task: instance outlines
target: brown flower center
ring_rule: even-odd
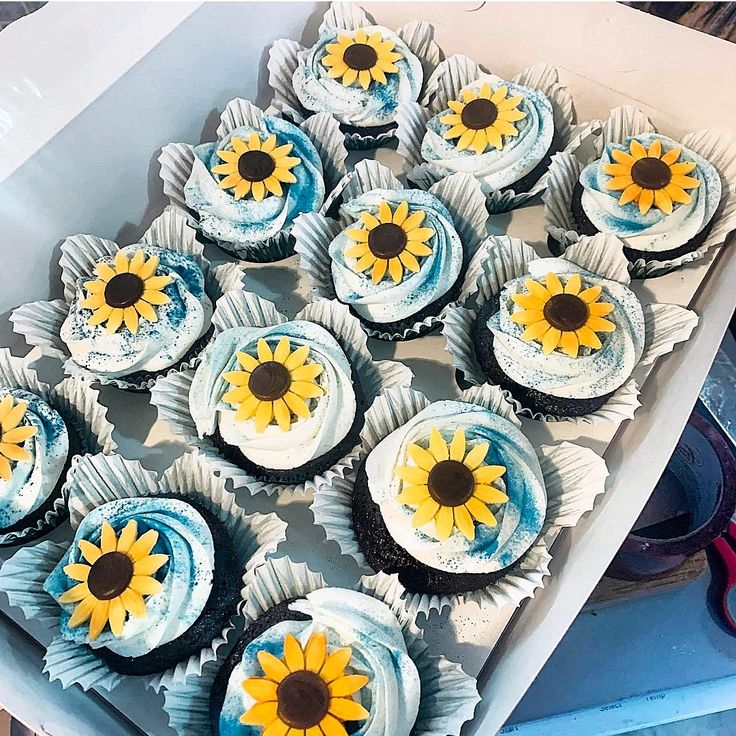
[[[284,396],[288,391],[291,384],[291,376],[289,370],[282,364],[276,361],[268,361],[255,367],[248,380],[248,387],[255,397],[262,401],[274,401]]]
[[[238,160],[238,171],[241,177],[246,180],[252,182],[258,182],[266,179],[274,173],[276,166],[274,160],[269,154],[263,151],[247,151],[240,156]]]
[[[288,675],[279,684],[277,689],[278,715],[281,720],[291,728],[305,730],[317,725],[329,711],[330,695],[327,685],[318,674],[305,670],[299,670]]]
[[[586,324],[589,314],[587,304],[577,296],[572,294],[558,294],[551,297],[546,303],[543,310],[543,314],[547,322],[553,327],[562,331],[575,331]]]
[[[466,104],[461,113],[461,122],[468,128],[474,130],[480,130],[490,126],[495,122],[498,116],[498,109],[494,103],[487,99],[479,98],[472,101]]]
[[[92,565],[88,576],[87,583],[90,593],[99,600],[111,600],[121,595],[128,587],[133,577],[134,569],[132,561],[125,553],[114,551],[101,555]]]
[[[472,472],[464,463],[454,460],[439,461],[430,471],[428,479],[428,489],[431,497],[440,505],[453,507],[462,505],[472,497],[475,485]]]
[[[128,272],[115,275],[106,285],[104,292],[104,298],[107,305],[116,308],[126,308],[132,306],[140,299],[144,292],[145,288],[143,280],[138,276]]]
[[[370,45],[362,43],[354,43],[346,48],[343,55],[343,59],[346,65],[353,70],[362,71],[371,69],[376,63],[378,58],[376,50]]]
[[[652,157],[645,157],[636,161],[631,168],[631,176],[634,182],[641,187],[647,189],[656,190],[661,189],[668,185],[671,179],[671,172],[669,166],[660,159]]]
[[[398,256],[405,249],[407,241],[406,233],[400,226],[393,223],[381,223],[370,231],[368,237],[368,245],[370,250],[377,258],[388,259]]]

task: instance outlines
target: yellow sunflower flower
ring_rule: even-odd
[[[257,133],[252,132],[247,142],[237,137],[232,137],[230,143],[232,150],[221,150],[216,153],[225,163],[214,166],[212,172],[223,176],[218,185],[222,189],[233,189],[234,196],[238,201],[249,194],[258,202],[270,194],[278,196],[283,194],[282,183],[294,183],[298,180],[291,170],[301,163],[301,159],[287,155],[293,150],[293,144],[289,143],[278,146],[276,136],[272,134],[262,141]]]
[[[368,212],[361,212],[360,218],[365,228],[350,228],[346,234],[355,244],[345,249],[345,257],[356,259],[352,267],[355,272],[360,273],[371,269],[372,282],[377,285],[388,273],[395,283],[401,283],[404,276],[404,269],[417,273],[420,269],[419,257],[424,257],[432,253],[431,247],[425,242],[435,235],[434,229],[421,226],[425,218],[425,212],[418,210],[410,215],[407,201],[400,202],[393,213],[389,204],[384,201],[379,204],[378,217]]]
[[[263,649],[256,655],[264,673],[264,677],[252,677],[242,681],[242,688],[257,702],[239,719],[243,725],[263,726],[262,736],[348,736],[343,722],[362,721],[369,717],[369,712],[351,697],[368,683],[369,679],[366,675],[344,674],[352,659],[351,647],[340,648],[328,654],[327,637],[323,632],[314,632],[304,648],[292,634],[287,634],[284,640],[284,658],[280,659]]]
[[[514,123],[526,117],[526,113],[518,109],[518,105],[523,101],[523,96],[519,95],[508,97],[508,86],[502,86],[493,91],[489,83],[484,83],[479,92],[466,88],[461,91],[461,100],[452,100],[447,103],[452,112],[440,118],[440,122],[451,127],[442,135],[446,140],[459,139],[455,146],[461,151],[470,148],[477,154],[481,154],[489,147],[501,150],[504,144],[503,136],[517,136],[519,132]]]
[[[629,152],[618,149],[611,149],[611,156],[616,163],[604,164],[602,170],[613,177],[605,183],[605,189],[622,192],[618,202],[619,206],[633,202],[637,203],[641,214],[645,214],[654,206],[666,214],[671,214],[673,210],[673,203],[689,204],[692,200],[690,195],[684,190],[698,188],[701,180],[689,175],[696,167],[695,162],[678,162],[681,152],[681,148],[673,148],[663,154],[661,140],[655,139],[647,150],[638,140],[632,139],[629,145]]]
[[[603,318],[614,310],[614,304],[598,301],[602,291],[601,286],[593,286],[582,290],[581,276],[577,273],[567,276],[564,286],[556,274],[549,272],[543,284],[528,277],[525,282],[528,293],[511,295],[518,308],[510,316],[511,321],[526,327],[521,339],[541,343],[543,354],[549,354],[558,348],[571,357],[576,358],[581,345],[597,350],[601,348],[602,344],[596,332],[614,332],[616,324]]]
[[[174,280],[168,275],[155,275],[160,261],[156,255],[147,259],[144,250],[137,250],[129,261],[121,250],[115,255],[113,265],[98,263],[95,267],[98,278],[84,283],[88,296],[79,302],[81,307],[93,310],[87,324],[92,326],[107,322],[106,329],[108,333],[115,333],[122,324],[133,334],[137,333],[139,325],[139,317],[150,322],[156,322],[158,318],[155,307],[170,302],[170,297],[161,291]]]
[[[413,442],[408,447],[409,456],[416,465],[397,467],[395,473],[403,482],[402,492],[397,497],[400,503],[417,507],[413,517],[413,527],[418,528],[434,520],[436,538],[441,542],[449,538],[456,527],[469,541],[475,538],[475,521],[495,527],[498,522],[487,504],[502,504],[508,502],[508,496],[493,485],[506,471],[505,467],[483,464],[490,445],[486,442],[479,442],[468,451],[464,430],[459,427],[448,444],[437,429],[432,429],[427,449]]]
[[[15,403],[12,395],[8,394],[0,401],[0,479],[7,481],[11,480],[12,474],[11,463],[30,459],[30,453],[20,445],[37,433],[37,427],[29,425],[19,426],[23,420],[27,407],[27,402],[21,401]]]
[[[328,69],[328,76],[335,79],[341,79],[342,83],[346,87],[358,82],[363,89],[368,89],[372,80],[386,85],[386,74],[399,72],[395,62],[402,58],[402,54],[395,50],[396,41],[384,40],[380,32],[368,36],[364,29],[358,29],[353,37],[342,34],[338,35],[337,42],[326,45],[327,54],[321,59],[321,63]]]
[[[150,529],[139,537],[136,520],[129,520],[118,537],[109,522],[102,522],[100,547],[86,540],[79,540],[78,547],[86,563],[75,563],[66,565],[63,572],[78,583],[59,598],[61,604],[76,604],[68,623],[70,628],[75,628],[89,621],[89,640],[95,640],[108,624],[114,637],[121,637],[128,612],[132,617],[143,618],[146,614],[145,597],[159,592],[163,586],[153,575],[170,559],[167,554],[151,554],[159,536],[157,531]]]
[[[235,421],[255,420],[255,431],[261,434],[274,419],[281,431],[289,431],[294,416],[305,419],[312,415],[307,401],[322,396],[324,392],[315,379],[323,372],[323,366],[316,363],[307,363],[310,352],[309,346],[303,345],[292,352],[289,338],[283,336],[273,351],[265,339],[259,338],[257,345],[257,358],[241,351],[236,353],[237,359],[243,371],[231,371],[223,373],[224,380],[236,387],[223,395],[223,401],[237,406]]]

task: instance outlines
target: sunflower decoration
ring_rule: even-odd
[[[615,148],[611,150],[611,156],[615,163],[603,164],[603,172],[613,177],[605,183],[605,189],[622,192],[617,203],[622,206],[629,203],[637,203],[642,216],[654,206],[667,215],[672,213],[674,203],[688,204],[692,201],[691,196],[686,190],[698,188],[701,180],[689,175],[696,167],[695,162],[679,161],[682,148],[673,148],[663,153],[661,140],[656,139],[646,149],[637,139],[631,139],[628,152]]]
[[[384,40],[381,33],[377,32],[368,36],[364,29],[358,29],[353,38],[345,34],[338,35],[336,43],[326,45],[327,54],[321,59],[321,63],[328,69],[328,77],[341,80],[343,85],[348,87],[357,81],[363,89],[367,89],[373,80],[381,84],[387,84],[386,74],[397,73],[399,68],[394,63],[404,57],[395,48],[396,42],[392,40]]]
[[[160,260],[156,255],[146,259],[145,251],[138,249],[129,261],[122,251],[117,252],[111,265],[101,262],[96,264],[95,268],[98,278],[84,283],[84,287],[88,293],[87,297],[80,301],[80,307],[92,309],[92,314],[87,323],[92,326],[106,323],[107,333],[115,333],[122,324],[133,334],[137,334],[140,318],[152,323],[158,320],[156,307],[169,303],[171,298],[163,292],[164,288],[173,282],[171,275],[156,275]]]
[[[343,722],[363,721],[369,717],[369,712],[351,697],[368,683],[369,677],[359,674],[345,674],[352,660],[352,651],[350,647],[339,648],[328,654],[327,636],[322,632],[314,632],[310,636],[304,649],[293,634],[287,634],[283,643],[284,656],[282,660],[265,650],[258,651],[257,657],[264,674],[262,677],[252,677],[242,681],[242,688],[257,702],[239,718],[243,725],[263,726],[262,736],[348,736]]]
[[[37,434],[37,427],[26,424],[19,426],[24,419],[28,403],[22,400],[15,403],[12,395],[8,394],[0,401],[0,479],[10,482],[12,475],[12,463],[30,459],[30,453],[22,446],[25,441]]]
[[[401,283],[404,276],[404,269],[411,272],[418,272],[420,268],[419,258],[429,256],[433,249],[426,243],[435,233],[434,229],[422,226],[425,216],[424,211],[418,210],[409,215],[409,207],[406,201],[401,202],[393,212],[388,202],[382,201],[378,209],[378,217],[368,212],[362,212],[359,216],[365,228],[355,228],[347,230],[347,236],[355,243],[344,251],[346,257],[356,259],[353,269],[359,274],[371,268],[371,279],[374,284],[381,283],[387,272],[395,283]]]
[[[289,338],[284,336],[278,342],[274,350],[263,337],[258,340],[256,357],[240,351],[235,354],[242,370],[223,372],[223,379],[235,387],[224,394],[223,401],[236,406],[235,421],[254,419],[256,432],[262,433],[274,420],[282,431],[289,431],[294,416],[305,420],[311,416],[310,401],[324,395],[324,390],[315,380],[323,371],[323,365],[309,361],[310,348],[305,344],[292,351]]]
[[[459,139],[455,145],[459,151],[470,149],[477,154],[484,153],[488,147],[502,149],[504,145],[503,136],[517,136],[520,130],[513,124],[526,117],[526,113],[517,108],[523,101],[522,95],[508,96],[509,91],[506,85],[493,90],[489,83],[483,83],[479,92],[469,88],[462,89],[460,99],[447,102],[451,112],[441,117],[440,122],[451,127],[442,135],[445,140]]]
[[[301,158],[287,155],[293,150],[293,143],[278,145],[276,135],[271,134],[264,141],[253,131],[247,141],[234,136],[230,140],[231,150],[219,150],[216,155],[225,162],[212,167],[212,172],[224,176],[219,182],[220,189],[232,189],[235,199],[239,200],[250,194],[258,203],[270,194],[280,197],[283,193],[282,183],[291,184],[297,181],[292,169],[301,163]]]
[[[475,538],[475,521],[494,527],[498,523],[488,504],[502,504],[508,502],[508,496],[493,485],[506,471],[505,467],[497,465],[488,465],[484,463],[489,447],[489,442],[479,442],[469,449],[463,428],[456,429],[450,442],[445,441],[438,429],[432,428],[427,449],[416,443],[408,444],[408,454],[415,465],[397,467],[395,473],[403,482],[402,492],[397,497],[400,503],[417,507],[413,517],[413,527],[418,528],[434,520],[436,538],[441,542],[448,540],[456,527],[469,541]]]
[[[64,573],[78,584],[63,593],[59,600],[60,604],[76,604],[68,622],[69,628],[75,628],[89,621],[89,640],[96,640],[108,623],[114,637],[120,637],[128,614],[139,619],[146,616],[146,597],[157,593],[163,588],[162,583],[153,576],[170,558],[165,554],[150,554],[158,541],[158,532],[152,528],[139,536],[137,522],[130,519],[118,537],[109,522],[102,522],[100,546],[83,539],[78,542],[79,551],[86,562],[69,564],[64,567]]]
[[[511,295],[518,308],[510,316],[511,321],[525,327],[522,340],[541,342],[543,354],[549,354],[558,348],[574,359],[582,345],[597,350],[603,346],[596,332],[614,332],[616,324],[604,318],[614,310],[614,304],[598,301],[603,291],[599,285],[583,289],[580,275],[575,273],[567,277],[564,285],[556,274],[549,272],[543,283],[530,278],[525,279],[527,293]]]

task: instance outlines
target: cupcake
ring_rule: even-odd
[[[65,360],[64,368],[68,374],[131,390],[145,390],[158,375],[193,364],[211,334],[212,302],[227,289],[239,286],[243,274],[235,263],[213,268],[202,255],[202,246],[195,242],[195,233],[175,210],[165,210],[139,242],[122,247],[111,241],[89,235],[72,236],[63,243],[61,262],[64,300],[27,303],[13,311],[10,319],[29,344],[37,345],[50,354]]]
[[[53,388],[40,381],[24,360],[13,357],[7,349],[0,349],[0,546],[12,546],[30,541],[52,530],[66,518],[67,472],[78,456],[87,452],[113,452],[116,446],[111,436],[114,427],[106,420],[106,410],[98,401],[98,393],[85,382],[66,379]]]
[[[51,680],[60,679],[64,687],[74,683],[111,689],[125,676],[143,677],[146,684],[156,689],[198,672],[225,642],[254,571],[285,537],[285,524],[274,515],[245,514],[203,458],[193,453],[179,458],[161,479],[119,456],[86,456],[72,468],[69,503],[74,537],[70,544],[47,542],[19,551],[1,568],[0,587],[28,618],[43,617],[54,620],[58,628],[44,660]]]
[[[355,590],[326,587],[321,576],[311,572],[305,565],[283,558],[266,563],[255,575],[263,595],[258,604],[245,607],[246,629],[225,661],[209,664],[202,676],[166,691],[164,707],[178,736],[250,736],[307,733],[341,736],[360,734],[367,736],[457,736],[464,722],[469,721],[479,700],[475,680],[464,673],[460,666],[430,654],[410,616],[403,610],[402,588],[395,579],[385,575],[365,576]]]
[[[721,244],[736,225],[736,199],[728,175],[736,162],[736,146],[714,131],[703,131],[687,135],[681,143],[657,132],[644,114],[630,106],[613,109],[604,125],[591,159],[584,164],[568,153],[557,158],[551,169],[550,188],[545,197],[545,214],[550,250],[558,254],[582,235],[611,234],[623,242],[625,255],[631,265],[632,275],[640,277],[660,275],[697,258],[709,247]]]
[[[301,265],[307,272],[318,295],[336,299],[349,306],[369,335],[389,340],[410,339],[438,327],[440,313],[448,303],[464,298],[466,263],[485,234],[486,216],[479,184],[466,174],[458,174],[441,181],[429,191],[403,188],[392,174],[375,162],[361,162],[355,169],[343,191],[337,221],[317,212],[303,216],[296,223],[294,234]],[[375,186],[376,179],[390,186]]]
[[[289,234],[294,220],[300,213],[320,210],[327,192],[345,172],[346,149],[337,122],[328,114],[316,116],[299,126],[276,114],[266,114],[247,100],[236,98],[228,103],[222,115],[216,141],[195,145],[176,143],[165,146],[159,158],[164,191],[173,205],[181,209],[204,239],[215,243],[236,257],[255,262],[273,262],[293,254],[293,242]]]
[[[279,490],[302,491],[315,488],[347,472],[358,456],[365,411],[382,391],[393,385],[409,385],[412,375],[408,368],[391,361],[374,362],[358,323],[344,306],[323,299],[310,304],[291,321],[278,312],[272,303],[246,292],[231,292],[218,306],[214,317],[217,333],[196,370],[160,380],[152,390],[152,402],[173,432],[208,454],[217,453],[226,460],[221,471],[253,492],[265,489],[269,494]]]
[[[293,118],[301,119],[322,111],[333,115],[339,122],[349,148],[360,150],[374,148],[390,141],[395,130],[397,110],[402,103],[417,101],[422,93],[425,76],[430,75],[440,58],[440,51],[432,39],[433,31],[426,21],[411,21],[395,32],[383,26],[374,24],[359,7],[348,3],[334,3],[325,14],[316,43],[310,48],[305,48],[296,42],[286,39],[276,40],[269,52],[269,82],[274,92],[274,104]]]
[[[441,177],[458,172],[468,173],[478,179],[492,212],[500,212],[525,204],[544,189],[551,158],[558,150],[575,150],[590,128],[576,129],[572,100],[566,87],[560,84],[557,70],[552,66],[541,64],[528,68],[509,81],[488,73],[467,56],[458,55],[441,62],[433,76],[423,104],[412,102],[402,104],[397,115],[399,147],[409,180],[426,189]]]
[[[591,238],[585,236],[567,250],[564,258],[539,258],[524,242],[506,237],[489,239],[494,243],[491,256],[478,267],[476,308],[458,308],[444,316],[447,347],[466,382],[478,384],[487,381],[504,389],[518,410],[539,419],[630,419],[638,405],[636,384],[632,376],[638,365],[647,365],[685,339],[697,323],[696,314],[676,305],[642,304],[631,289],[622,244],[613,237],[600,234]]]
[[[318,490],[312,508],[315,520],[345,551],[377,571],[396,575],[408,592],[408,608],[427,611],[463,600],[475,600],[481,605],[520,600],[541,584],[550,557],[542,530],[555,524],[564,505],[568,524],[592,506],[594,497],[603,491],[606,474],[605,462],[590,450],[567,443],[553,447],[535,448],[521,431],[521,424],[497,387],[487,386],[465,392],[460,399],[430,402],[423,395],[409,388],[392,389],[369,411],[363,436],[366,458],[346,482]]]

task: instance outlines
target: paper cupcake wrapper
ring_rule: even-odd
[[[189,408],[189,393],[194,372],[190,370],[176,375],[160,378],[151,391],[151,402],[157,409],[159,418],[167,422],[172,431],[186,441],[189,446],[198,448],[205,455],[216,460],[218,473],[231,480],[236,488],[245,487],[252,494],[263,491],[269,495],[279,492],[307,493],[344,476],[361,456],[360,442],[325,471],[302,483],[296,484],[263,482],[248,474],[233,463],[221,457],[211,440],[206,437],[200,438]],[[409,368],[396,361],[375,361],[368,349],[366,337],[356,318],[352,316],[346,306],[334,301],[319,299],[307,305],[294,319],[314,322],[328,330],[338,341],[360,381],[363,394],[369,404],[386,389],[398,385],[410,385],[413,375]],[[227,294],[218,304],[213,317],[216,332],[232,327],[263,327],[288,321],[287,317],[279,312],[273,303],[249,292],[235,291]]]
[[[402,628],[408,652],[417,667],[421,682],[421,697],[418,715],[412,732],[413,736],[456,736],[465,722],[470,720],[480,699],[475,680],[464,673],[460,666],[440,656],[431,655],[419,629],[404,608],[402,598],[404,591],[396,576],[380,574],[362,578],[356,589],[383,602],[391,608]],[[270,560],[256,572],[253,587],[256,591],[250,601],[258,601],[245,611],[246,626],[275,605],[289,599],[303,597],[312,591],[327,587],[321,575],[310,570],[306,564],[293,562],[287,557]],[[164,697],[164,709],[169,717],[169,725],[181,736],[208,736],[212,735],[209,706],[211,688],[221,663],[207,665],[202,676],[166,690]]]
[[[708,160],[720,173],[723,190],[720,204],[713,217],[710,231],[702,244],[695,250],[673,259],[649,260],[638,259],[628,265],[632,278],[644,278],[660,276],[702,257],[709,248],[723,245],[729,235],[736,227],[736,141],[721,132],[711,129],[704,129],[684,136],[682,144]],[[560,252],[580,238],[571,211],[572,191],[585,165],[567,151],[554,157],[549,172],[548,189],[543,196],[546,230],[557,243],[552,245]],[[631,106],[621,106],[611,110],[610,116],[601,124],[600,134],[594,144],[595,155],[589,160],[599,158],[607,143],[624,143],[626,137],[657,132],[651,122],[643,112]]]
[[[78,435],[84,452],[99,453],[112,453],[118,447],[112,436],[115,427],[107,420],[107,409],[99,401],[99,392],[85,382],[77,381],[68,378],[53,387],[39,380],[35,371],[30,368],[26,360],[14,357],[7,348],[0,348],[0,386],[25,390],[38,396],[60,413],[70,430]],[[19,545],[36,538],[58,526],[68,515],[66,500],[68,495],[69,479],[59,479],[61,493],[50,510],[34,524],[26,528],[6,533],[0,533],[0,547]],[[74,456],[71,463],[77,462],[79,456]]]
[[[545,482],[547,497],[547,512],[542,532],[535,544],[496,581],[485,588],[460,594],[442,595],[405,592],[403,599],[407,612],[412,616],[438,611],[473,600],[481,607],[517,606],[525,599],[533,596],[536,590],[544,585],[544,577],[549,574],[550,553],[548,532],[557,527],[574,526],[582,515],[593,508],[596,497],[604,491],[608,473],[604,460],[590,450],[568,442],[559,445],[536,447]],[[312,506],[315,523],[323,527],[327,538],[336,541],[344,554],[352,556],[360,565],[366,565],[353,528],[352,497],[355,475],[351,474],[343,482],[320,489],[315,495]],[[395,387],[377,400],[366,415],[366,422],[362,435],[366,452],[370,452],[379,442],[430,404],[426,396],[408,387]],[[479,405],[502,416],[517,426],[522,425],[499,387],[486,384],[463,391],[460,400]]]

